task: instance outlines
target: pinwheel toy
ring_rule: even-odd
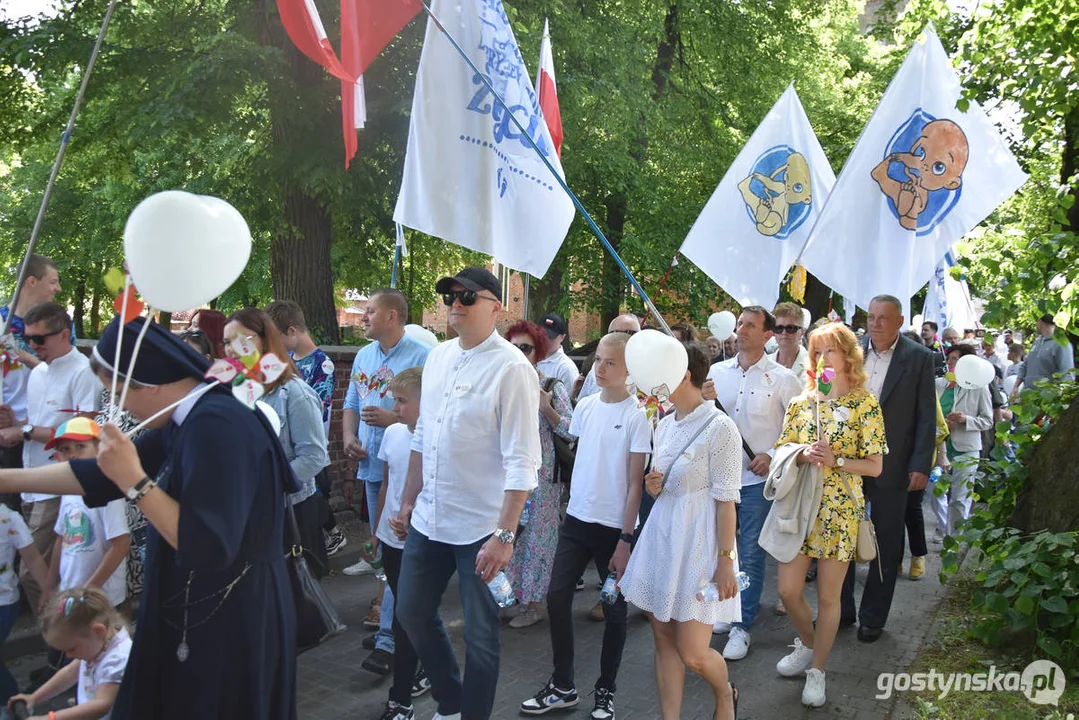
[[[210,367],[205,376],[207,380],[215,380],[225,385],[231,385],[234,396],[250,408],[255,409],[257,400],[265,394],[265,385],[273,382],[284,372],[286,365],[273,354],[261,355],[251,340],[240,335],[230,343],[230,347],[238,357],[218,359]]]

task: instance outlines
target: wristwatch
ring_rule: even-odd
[[[843,457],[836,457],[835,467],[842,469],[844,467],[845,463],[845,458]]]
[[[718,551],[718,555],[721,557],[725,556],[730,558],[731,560],[735,560],[737,556],[736,549],[722,549]]]
[[[31,441],[31,434],[35,425],[29,424],[25,424],[21,429],[23,437],[25,441]]]
[[[148,476],[146,476],[133,486],[127,489],[125,493],[127,499],[132,503],[136,504],[157,484]]]
[[[514,532],[504,528],[498,528],[493,534],[499,541],[505,544],[512,544],[515,538],[515,534]]]
[[[621,533],[619,536],[619,540],[627,543],[632,545],[634,538],[633,534],[627,533]]]

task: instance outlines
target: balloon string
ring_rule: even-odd
[[[152,321],[154,310],[152,307],[148,307],[148,312],[147,317],[137,337],[129,363],[128,369],[125,377],[119,403],[116,409],[116,418],[122,413],[130,385],[138,353],[145,335]],[[123,325],[121,328],[120,338],[122,342],[122,335]],[[122,343],[118,342],[118,349]]]
[[[113,365],[109,399],[110,403],[109,421],[115,422],[120,417],[120,410],[117,406],[116,392],[121,353],[123,334],[126,318],[129,289],[131,285],[131,275],[125,272],[123,294],[121,303],[120,326]]]
[[[126,433],[128,437],[132,437],[154,420],[163,415],[169,412],[187,400],[192,400],[199,397],[216,386],[220,384],[220,381],[213,380],[203,387],[163,408],[144,420]]]

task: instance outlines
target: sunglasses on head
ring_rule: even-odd
[[[477,299],[485,299],[494,301],[494,298],[483,296],[472,290],[459,290],[442,293],[443,302],[448,307],[452,306],[455,300],[459,299],[462,305],[467,306],[474,305]]]
[[[612,333],[619,333],[626,334],[631,336],[637,333],[639,331],[635,330],[613,330]]]
[[[25,335],[24,337],[28,343],[39,345],[44,344],[47,338],[57,335],[63,332],[64,329],[59,330],[44,334],[34,335]]]
[[[779,334],[788,333],[793,335],[802,330],[801,326],[795,325],[776,325],[774,329],[774,334]]]
[[[532,344],[522,343],[520,344],[515,344],[517,348],[521,350],[525,355],[531,354],[535,348]]]

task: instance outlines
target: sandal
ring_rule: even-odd
[[[736,686],[728,681],[731,688],[733,709],[733,717],[737,720],[737,714],[738,700],[739,694]],[[716,711],[713,716],[714,719],[718,714],[718,705]]]

